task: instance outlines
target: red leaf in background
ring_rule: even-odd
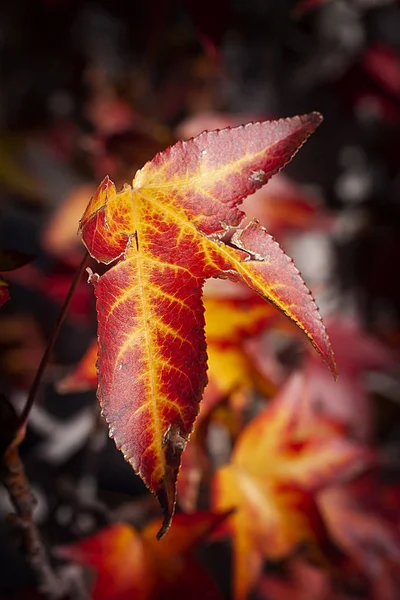
[[[167,540],[156,541],[155,535],[160,526],[160,520],[153,521],[140,533],[128,524],[116,524],[102,530],[90,537],[73,544],[59,548],[57,555],[96,569],[96,577],[91,595],[92,600],[152,600],[164,598],[174,600],[205,600],[220,600],[221,596],[209,574],[194,556],[194,551],[227,516],[208,513],[197,513],[191,515],[177,514]]]
[[[329,533],[333,540],[344,553],[353,560],[358,569],[369,579],[370,583],[378,588],[380,584],[389,589],[394,589],[400,570],[400,530],[384,517],[384,506],[382,505],[379,511],[374,512],[368,509],[365,505],[364,497],[357,495],[354,486],[338,487],[334,486],[321,491],[318,495],[318,505]],[[378,592],[374,598],[381,599],[395,597],[382,595]],[[378,494],[379,499],[379,489],[375,489]]]
[[[321,115],[314,114],[202,134],[187,142],[180,142],[157,155],[136,174],[132,187],[126,185],[119,194],[107,177],[91,201],[81,221],[82,238],[93,258],[106,264],[119,260],[103,277],[91,276],[97,299],[99,351],[98,367],[99,379],[98,396],[112,435],[125,457],[161,502],[165,517],[161,536],[168,529],[174,510],[177,478],[181,456],[191,432],[206,381],[206,353],[201,292],[205,279],[212,277],[228,278],[244,283],[275,305],[301,328],[335,373],[335,364],[328,338],[316,305],[293,264],[257,221],[252,221],[243,229],[237,229],[244,216],[238,207],[244,197],[264,185],[269,178],[283,167],[320,123]],[[228,232],[231,236],[228,245],[222,239]]]
[[[235,599],[243,600],[255,584],[260,573],[263,560],[267,558],[279,559],[285,557],[302,542],[311,540],[319,534],[313,504],[313,495],[320,490],[353,476],[369,466],[373,458],[372,453],[365,448],[347,440],[331,422],[315,415],[302,415],[304,404],[304,381],[301,373],[295,373],[277,396],[257,417],[250,422],[239,437],[234,450],[231,463],[217,472],[214,487],[214,506],[216,510],[237,509],[229,519],[234,541],[234,579]]]
[[[65,273],[61,268],[59,272],[55,272],[43,278],[43,283],[45,295],[50,299],[57,304],[62,305],[67,295],[71,285],[72,277],[72,272],[68,270]],[[77,319],[84,319],[92,315],[93,307],[92,297],[88,292],[88,287],[84,278],[82,278],[76,288],[69,307],[70,315]]]
[[[398,97],[400,96],[400,55],[393,49],[386,46],[377,44],[369,47],[366,51],[363,57],[362,66],[369,74],[375,80],[388,92]]]
[[[357,322],[351,319],[330,319],[329,328],[332,341],[336,351],[340,376],[333,385],[311,353],[308,353],[304,367],[305,379],[308,401],[312,407],[346,424],[356,438],[365,440],[370,436],[372,425],[372,414],[363,376],[365,372],[373,370],[388,370],[396,364],[395,356],[385,345],[361,329]]]
[[[0,307],[8,300],[10,299],[7,283],[1,278],[0,279]]]
[[[337,362],[340,375],[336,382],[325,372],[325,370],[308,350],[303,358],[304,390],[304,399],[309,411],[323,414],[340,422],[358,440],[368,440],[372,433],[373,422],[372,408],[364,375],[371,371],[387,372],[393,370],[397,362],[395,352],[381,341],[362,329],[355,319],[338,315],[329,319],[328,324],[332,344],[337,354]],[[253,361],[255,368],[276,385],[280,385],[286,378],[288,367],[280,362],[270,349],[269,340],[262,337],[246,340],[246,353]],[[286,327],[279,326],[281,341],[288,345],[294,337],[301,339],[294,327],[286,320]]]

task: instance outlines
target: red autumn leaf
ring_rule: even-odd
[[[273,307],[243,287],[245,294],[233,296],[217,296],[205,294],[204,298],[205,314],[205,325],[208,359],[208,381],[190,444],[183,455],[180,475],[178,481],[178,499],[181,507],[187,512],[193,512],[196,508],[199,485],[209,464],[204,447],[204,435],[198,436],[199,428],[205,419],[218,403],[228,396],[233,399],[236,407],[239,401],[244,406],[254,387],[271,397],[276,389],[266,378],[256,371],[253,365],[253,359],[246,354],[245,341],[250,337],[256,336],[273,323],[280,322],[284,319]],[[80,392],[95,388],[97,384],[97,340],[89,348],[75,369],[57,383],[57,392],[62,393]],[[235,291],[240,287],[235,285]]]
[[[220,594],[208,573],[196,559],[193,552],[221,522],[227,516],[208,513],[198,513],[191,515],[177,514],[167,540],[156,541],[155,535],[160,526],[160,520],[153,521],[140,533],[128,524],[116,524],[100,531],[91,537],[58,549],[57,555],[96,569],[96,576],[91,595],[92,600],[155,600],[160,598],[179,600],[202,600],[206,598],[213,600],[220,600]]]
[[[160,536],[168,529],[174,510],[177,478],[181,454],[191,433],[206,380],[207,361],[201,291],[206,278],[219,277],[243,282],[271,302],[299,326],[335,373],[335,363],[326,332],[315,303],[291,261],[256,220],[238,229],[244,216],[238,207],[244,197],[264,185],[272,175],[282,168],[320,123],[321,115],[312,114],[274,122],[255,123],[233,129],[205,133],[187,142],[179,142],[156,156],[136,174],[132,187],[126,185],[118,195],[110,179],[106,178],[91,201],[81,221],[82,238],[92,257],[106,264],[117,261],[104,276],[91,276],[97,298],[99,351],[98,368],[99,377],[98,396],[112,436],[125,457],[160,501],[165,517]],[[229,232],[229,244],[222,240]]]
[[[0,279],[0,306],[1,306],[10,298],[7,284],[1,277]]]
[[[229,519],[234,545],[234,587],[236,600],[244,600],[260,575],[263,560],[267,558],[278,559],[284,558],[302,542],[313,540],[319,530],[315,524],[316,514],[312,496],[319,490],[350,477],[370,464],[371,453],[341,436],[331,422],[315,417],[310,421],[304,420],[302,413],[304,401],[304,382],[301,373],[296,373],[287,383],[276,398],[247,426],[239,438],[232,457],[232,463],[217,471],[214,487],[214,509],[219,510],[237,509]]]
[[[386,372],[392,370],[397,362],[396,355],[390,347],[363,329],[355,319],[337,315],[326,321],[331,341],[337,356],[337,365],[340,376],[335,382],[319,360],[315,360],[315,353],[308,351],[304,357],[303,368],[305,392],[304,397],[311,413],[317,411],[342,423],[355,439],[366,440],[371,435],[373,426],[372,409],[365,376],[370,371]],[[246,353],[252,359],[256,369],[277,385],[281,384],[287,375],[285,369],[276,357],[269,352],[268,339],[262,338],[254,338],[246,342]],[[297,329],[286,320],[287,328],[280,327],[280,333],[286,334],[286,344],[294,337],[301,339]]]

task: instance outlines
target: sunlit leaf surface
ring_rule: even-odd
[[[82,238],[93,258],[106,264],[115,263],[102,277],[91,275],[97,299],[99,356],[98,361],[98,396],[112,436],[125,457],[159,499],[165,516],[160,536],[168,529],[174,510],[177,478],[181,456],[191,433],[206,382],[207,359],[202,298],[202,287],[206,278],[221,277],[243,282],[271,302],[301,328],[335,373],[334,359],[324,326],[313,299],[293,264],[263,227],[255,220],[240,228],[244,216],[238,207],[244,197],[258,189],[286,164],[322,120],[318,113],[273,122],[255,123],[233,129],[204,133],[186,142],[180,142],[157,155],[136,174],[132,186],[126,185],[119,194],[110,180],[106,178],[90,202],[81,220]]]

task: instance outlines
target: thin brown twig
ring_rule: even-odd
[[[36,501],[31,491],[19,453],[18,443],[12,443],[5,452],[3,460],[3,483],[8,492],[17,514],[17,522],[23,533],[27,561],[35,575],[37,579],[39,591],[50,600],[62,598],[65,594],[62,583],[56,576],[48,560],[46,551],[37,527],[33,519],[33,512]]]
[[[89,257],[88,251],[86,251],[78,268],[75,274],[54,328],[43,355],[30,389],[27,400],[21,414],[19,428],[20,432],[25,426],[34,403],[42,380],[43,375],[50,358],[54,345],[66,316],[71,300],[84,270]]]
[[[38,368],[27,398],[25,405],[19,418],[17,431],[13,441],[6,450],[3,456],[3,482],[13,504],[17,515],[17,521],[23,532],[27,560],[37,578],[39,589],[48,599],[54,600],[65,597],[65,587],[55,574],[48,559],[46,551],[33,517],[33,512],[36,501],[30,489],[30,485],[25,473],[24,467],[19,455],[19,445],[23,438],[23,432],[38,392],[45,370],[50,358],[56,340],[66,316],[72,298],[86,265],[89,256],[86,252],[75,274],[68,292]]]
[[[0,395],[0,420],[2,424],[0,446],[0,471],[1,479],[8,493],[16,512],[15,520],[22,530],[27,560],[37,578],[39,588],[48,599],[61,598],[62,589],[48,561],[45,549],[36,526],[33,520],[33,513],[36,502],[31,492],[29,483],[26,477],[22,461],[19,456],[19,440],[16,436],[19,420],[14,408],[4,395]]]

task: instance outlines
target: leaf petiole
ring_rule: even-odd
[[[58,318],[48,342],[40,363],[29,391],[27,399],[19,420],[18,432],[22,432],[26,426],[29,415],[35,401],[42,379],[45,370],[48,363],[57,338],[67,313],[71,301],[82,274],[84,272],[89,256],[88,252],[86,251],[72,281],[71,285],[60,312]],[[20,438],[20,433],[16,435]]]

